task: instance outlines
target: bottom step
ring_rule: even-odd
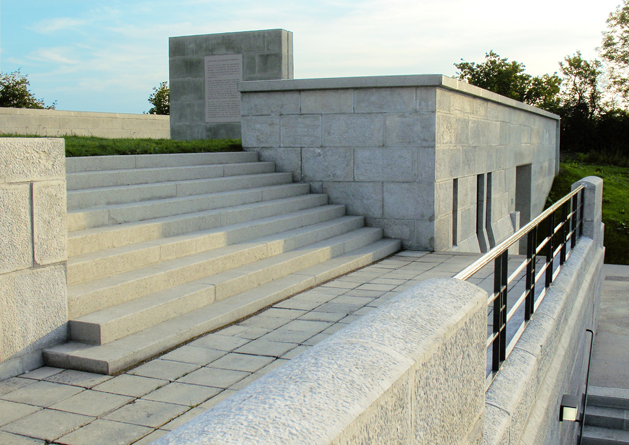
[[[610,429],[590,426],[585,425],[583,432],[583,435],[581,443],[584,445],[625,445],[629,444],[629,431],[614,430]]]
[[[96,346],[73,342],[51,348],[44,351],[45,365],[111,375],[119,373],[137,364],[198,336],[237,321],[300,292],[377,261],[398,251],[402,245],[399,240],[382,239],[370,245],[353,251],[247,291],[152,327],[143,331],[104,345]]]

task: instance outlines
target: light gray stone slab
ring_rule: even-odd
[[[224,400],[232,396],[238,391],[230,389],[226,389],[216,396],[201,404],[198,408],[208,409],[214,406]]]
[[[174,380],[199,368],[199,365],[165,360],[156,359],[138,367],[128,372],[129,374],[155,378],[165,380]]]
[[[170,431],[177,428],[198,416],[199,415],[204,413],[207,409],[196,407],[169,422],[160,428],[166,431]]]
[[[388,88],[384,89],[376,88],[370,88],[354,90],[355,112],[360,113],[400,112],[413,111],[416,109],[416,88]]]
[[[0,138],[0,182],[22,182],[65,178],[65,140],[57,138]]]
[[[434,147],[436,143],[435,137],[436,127],[436,119],[434,114],[420,114],[414,113],[412,114],[393,114],[385,116],[385,138],[387,146],[405,146]]]
[[[0,427],[7,424],[26,416],[27,416],[41,409],[40,407],[29,405],[0,400]]]
[[[142,397],[142,399],[188,406],[189,407],[198,405],[212,397],[216,396],[221,390],[218,388],[173,382]]]
[[[282,116],[280,121],[281,141],[281,145],[285,147],[317,147],[321,146],[321,117],[314,115],[297,115],[293,116]]]
[[[0,225],[3,229],[3,235],[0,239],[0,274],[26,268],[33,264],[30,193],[30,188],[28,184],[12,185],[7,186],[0,183]]]
[[[348,214],[353,215],[360,215],[368,217],[382,217],[383,213],[383,185],[379,182],[325,182],[323,186],[323,191],[329,195],[330,202],[336,204],[342,204],[346,205]]]
[[[188,363],[202,366],[214,361],[223,356],[226,352],[213,349],[184,345],[166,354],[161,357],[162,360],[172,360],[172,361]]]
[[[217,334],[210,334],[200,338],[189,344],[191,346],[202,347],[224,351],[231,351],[249,342],[249,340],[244,338]],[[245,327],[242,327],[239,332],[247,331]],[[221,333],[227,333],[227,330],[222,330]],[[235,327],[241,328],[240,326],[233,326],[227,329]]]
[[[277,171],[284,172],[293,172],[293,181],[297,182],[301,181],[302,174],[301,169],[301,148],[287,147],[279,147],[275,148],[263,148],[258,150],[261,160],[275,162]]]
[[[354,180],[359,181],[405,182],[410,182],[415,179],[416,161],[415,157],[416,149],[408,148],[388,148],[384,150],[375,148],[354,149]]]
[[[4,443],[14,445],[44,445],[46,442],[43,440],[35,439],[17,435],[4,432],[0,431],[0,443]]]
[[[272,357],[279,357],[295,347],[295,344],[289,343],[274,342],[261,339],[257,339],[237,349],[236,352],[247,354],[254,354]]]
[[[280,116],[243,116],[241,124],[242,126],[242,143],[244,148],[255,147],[279,147],[280,143]]]
[[[11,378],[1,381],[0,382],[0,396],[4,395],[17,390],[25,386],[30,385],[34,383],[34,381],[26,378],[15,377]]]
[[[410,219],[427,220],[434,219],[434,203],[433,186],[429,184],[409,183],[385,183],[383,192],[384,210],[384,216],[389,218],[398,219]]]
[[[337,146],[383,146],[384,142],[384,120],[383,116],[376,114],[343,114],[339,115],[323,115],[323,145],[332,147]]]
[[[83,391],[83,388],[42,381],[39,381],[11,392],[2,396],[1,399],[9,401],[43,407],[48,407],[60,401],[68,398]]]
[[[61,443],[72,445],[89,445],[97,443],[105,443],[113,445],[126,445],[130,443],[137,443],[136,440],[141,438],[151,432],[152,428],[100,419],[97,419],[89,424],[60,438]]]
[[[21,375],[21,378],[37,380],[43,380],[53,375],[60,373],[65,369],[52,367],[44,366],[31,371],[27,372]]]
[[[297,331],[280,328],[280,329],[271,332],[259,338],[261,339],[269,341],[299,344],[306,340],[314,334],[308,331]],[[308,320],[306,319],[300,318],[300,320]]]
[[[109,376],[74,370],[66,370],[60,373],[57,373],[45,378],[46,381],[87,388],[91,388],[113,378]]]
[[[52,441],[94,420],[94,417],[91,417],[48,409],[44,409],[7,425],[1,428],[5,431],[30,437]]]
[[[242,109],[241,111],[243,116],[270,115],[275,115],[298,114],[300,110],[300,93],[296,91],[289,91],[280,93],[251,93],[243,96],[241,105]]]
[[[248,376],[251,373],[247,372],[212,368],[201,368],[177,380],[181,383],[187,383],[218,388],[227,388],[237,382]]]
[[[136,442],[134,442],[134,445],[148,445],[152,443],[159,438],[167,434],[169,432],[166,430],[159,429],[154,431],[140,440]]]
[[[134,403],[126,405],[104,417],[105,420],[109,420],[156,428],[168,422],[173,418],[179,416],[191,408],[186,406],[138,399]]]
[[[119,395],[96,391],[84,391],[49,407],[52,409],[95,417],[99,417],[132,401],[134,398]]]
[[[306,148],[302,149],[302,177],[304,181],[351,181],[353,178],[353,150],[350,148],[333,148],[326,147],[322,148]]]
[[[250,372],[254,372],[274,361],[273,357],[234,353],[230,353],[209,365],[209,367],[214,368]]]
[[[39,182],[33,184],[33,237],[34,259],[40,265],[45,265],[67,260],[66,245],[67,230],[66,223],[66,185],[64,180],[54,182]]]
[[[169,380],[162,380],[154,378],[145,377],[126,374],[123,374],[93,387],[94,390],[110,393],[135,397],[140,397],[158,388],[167,384]]]
[[[329,114],[352,113],[354,108],[353,99],[353,90],[343,89],[345,90],[314,90],[301,92],[301,112],[305,114]]]

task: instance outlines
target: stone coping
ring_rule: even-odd
[[[131,119],[154,120],[169,120],[170,116],[143,114],[95,112],[73,111],[38,109],[16,108],[0,108],[0,115],[21,115],[44,116],[80,117],[107,118],[122,118]]]
[[[289,91],[302,90],[342,89],[357,88],[382,88],[405,87],[439,87],[478,97],[507,106],[547,117],[559,121],[560,116],[523,103],[444,75],[438,74],[426,74],[422,75],[400,75],[330,78],[251,81],[239,82],[238,88],[241,93]]]

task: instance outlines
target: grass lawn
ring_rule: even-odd
[[[560,173],[555,179],[548,199],[554,202],[570,192],[571,184],[587,176],[598,176],[604,180],[603,197],[603,222],[605,226],[605,238],[604,243],[606,248],[605,263],[629,265],[629,168],[603,165],[586,164],[572,161],[560,164]]]
[[[147,154],[182,153],[214,152],[242,151],[241,139],[199,140],[178,141],[167,139],[113,139],[94,137],[64,136],[65,141],[66,157],[84,156],[126,155]],[[0,137],[43,137],[41,136],[19,135],[0,135]]]

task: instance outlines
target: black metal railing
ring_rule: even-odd
[[[467,280],[494,260],[494,270],[493,291],[488,300],[488,325],[492,327],[487,340],[488,356],[488,382],[492,379],[522,334],[526,325],[533,315],[546,294],[547,290],[558,274],[583,232],[584,186],[581,185],[549,208],[514,234],[488,252],[454,277],[461,280]],[[526,246],[526,258],[509,275],[509,248],[519,242],[522,248],[524,239]],[[524,289],[515,302],[508,301],[508,290],[517,288],[512,283],[525,277]],[[543,275],[544,288],[536,287]],[[520,324],[515,326],[514,316],[520,320]],[[545,237],[538,243],[538,236]]]

